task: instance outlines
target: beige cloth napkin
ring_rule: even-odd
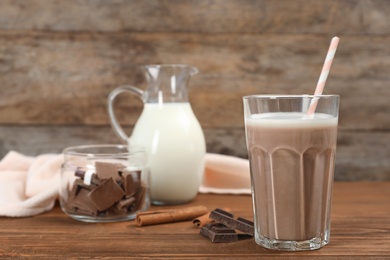
[[[251,194],[250,172],[249,167],[249,160],[231,156],[217,154],[207,153],[205,157],[205,172],[203,180],[198,192],[205,193],[234,194]]]
[[[0,216],[15,217],[23,217],[36,215],[52,209],[58,196],[59,181],[61,166],[63,159],[62,154],[45,154],[34,157],[29,157],[11,150],[0,162]],[[205,175],[201,186],[198,192],[205,193],[213,193],[250,194],[250,188],[249,165],[248,160],[238,158],[230,156],[215,154],[206,154],[205,159]]]
[[[29,157],[13,151],[10,151],[0,162],[0,216],[17,217],[23,217],[35,215],[52,209],[58,194],[58,189],[60,173],[60,169],[63,159],[62,155],[48,154],[41,155],[37,157]]]

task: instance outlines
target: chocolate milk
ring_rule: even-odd
[[[314,118],[308,118],[302,113],[288,112],[290,113],[270,113],[254,115],[246,119],[247,146],[251,164],[251,173],[253,192],[253,201],[255,213],[256,239],[303,241],[315,238],[328,239],[332,185],[334,169],[334,162],[337,134],[337,118],[324,114],[315,114]]]

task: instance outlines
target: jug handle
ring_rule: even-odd
[[[118,122],[114,112],[113,106],[115,98],[120,94],[126,92],[134,95],[141,99],[143,101],[142,97],[143,95],[143,91],[133,86],[129,85],[122,85],[124,86],[120,86],[111,92],[108,98],[108,113],[111,125],[115,133],[122,141],[122,142],[127,143],[129,136],[125,133],[123,129]]]

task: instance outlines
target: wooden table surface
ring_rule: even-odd
[[[193,227],[191,222],[184,222],[143,227],[136,227],[133,221],[110,223],[87,223],[79,222],[68,217],[62,212],[58,205],[51,211],[37,216],[25,218],[0,218],[0,259],[29,257],[39,259],[47,258],[51,259],[66,258],[80,259],[97,258],[117,259],[130,258],[140,259],[153,257],[158,258],[228,258],[232,259],[268,257],[286,259],[316,258],[331,259],[379,259],[390,258],[390,182],[378,182],[374,183],[335,183],[333,195],[331,235],[330,243],[320,250],[300,252],[283,252],[267,250],[255,244],[254,238],[237,242],[220,244],[213,243],[199,234],[199,230]],[[211,210],[217,207],[229,207],[236,216],[252,219],[251,197],[247,195],[227,195],[199,194],[194,201],[188,204],[174,207],[178,208],[191,205],[205,205]]]

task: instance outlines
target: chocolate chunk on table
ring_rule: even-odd
[[[100,211],[104,211],[110,207],[122,198],[125,194],[124,192],[119,185],[115,182],[113,178],[110,178],[106,180],[100,185],[89,193],[88,195],[91,199],[91,200],[96,206]]]
[[[213,243],[225,243],[238,241],[238,235],[235,231],[235,230],[224,225],[220,223],[210,223],[205,225],[200,229],[200,233],[204,236],[209,238]]]
[[[210,218],[229,227],[233,229],[236,229],[246,234],[248,234],[252,236],[254,235],[254,226],[253,222],[246,219],[240,217],[236,219],[233,218],[233,214],[230,213],[221,209],[217,208],[210,213],[209,218]]]

